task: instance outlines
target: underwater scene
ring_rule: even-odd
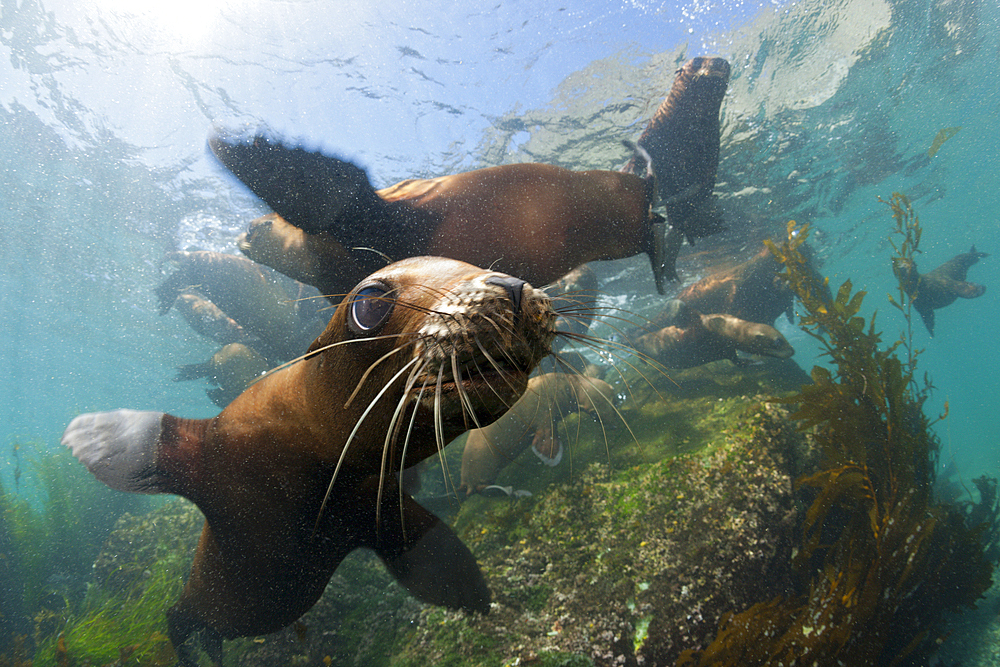
[[[997,355],[1000,207],[1000,5],[984,0],[653,0],[475,3],[471,2],[4,0],[0,5],[0,300],[0,667],[361,665],[412,666],[994,665],[1000,663],[1000,495],[1000,363]]]

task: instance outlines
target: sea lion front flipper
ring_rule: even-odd
[[[402,524],[399,509],[399,494],[390,490],[391,499],[384,498],[381,507],[381,525],[373,544],[367,545],[379,555],[398,582],[417,598],[427,603],[472,612],[489,613],[491,595],[475,558],[451,528],[407,495],[402,496]]]
[[[108,412],[81,414],[66,427],[61,443],[70,448],[74,456],[83,463],[96,478],[111,488],[122,491],[144,493],[157,493],[161,491],[156,475],[156,454],[162,432],[163,412],[126,410],[122,409]]]
[[[349,162],[300,148],[291,148],[258,135],[246,142],[219,135],[209,137],[210,150],[223,165],[282,218],[309,234],[331,232],[345,246],[363,245],[367,235],[367,227],[376,221],[385,204],[377,195],[364,170]]]

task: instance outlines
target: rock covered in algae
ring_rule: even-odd
[[[463,539],[475,551],[495,595],[490,615],[477,618],[435,609],[424,610],[417,629],[400,648],[397,664],[538,664],[575,657],[599,665],[672,665],[683,650],[699,647],[714,638],[722,614],[792,590],[790,563],[796,517],[792,480],[809,447],[775,408],[754,404],[747,410],[740,430],[721,434],[705,450],[618,472],[593,463],[575,480],[526,501],[476,507],[476,518],[458,517]]]

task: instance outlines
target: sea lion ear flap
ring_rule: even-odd
[[[404,495],[401,542],[391,546],[384,542],[375,549],[397,581],[418,599],[428,603],[471,612],[489,613],[491,594],[474,556],[453,531],[443,522],[409,497]],[[397,512],[392,518],[382,519],[395,525],[391,528],[383,523],[382,531],[396,533],[399,529],[400,516]]]

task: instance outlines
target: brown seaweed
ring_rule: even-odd
[[[792,416],[803,430],[812,431],[825,459],[819,470],[800,479],[798,487],[809,494],[800,544],[794,563],[802,584],[797,595],[778,597],[724,617],[717,638],[702,651],[686,651],[678,665],[738,665],[791,664],[830,665],[924,665],[942,638],[941,625],[947,611],[974,604],[989,587],[996,558],[997,504],[987,481],[975,508],[935,501],[932,491],[939,444],[923,408],[932,387],[926,379],[920,384],[915,377],[918,352],[912,347],[911,328],[897,341],[884,348],[873,315],[868,322],[859,314],[865,294],[846,280],[832,300],[824,296],[824,286],[806,268],[806,259],[799,249],[808,236],[808,226],[789,222],[787,239],[781,244],[769,243],[770,250],[786,266],[783,274],[803,305],[802,328],[820,342],[831,366],[814,366],[811,383],[789,398],[774,400],[798,406]],[[920,226],[905,197],[897,194],[889,204],[904,242],[895,247],[898,259],[906,260],[919,250]],[[891,301],[909,321],[911,312],[902,285],[899,300]]]

